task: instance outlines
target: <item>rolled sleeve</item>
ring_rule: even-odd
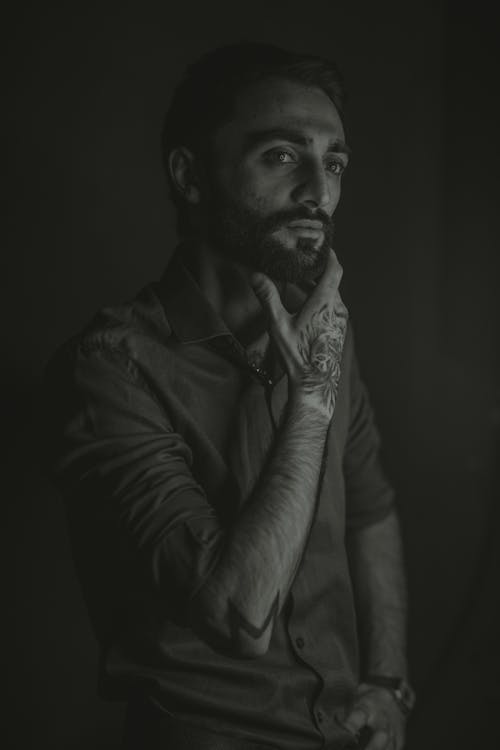
[[[380,461],[380,439],[366,388],[361,379],[355,354],[353,354],[350,377],[350,422],[343,463],[346,492],[346,527],[348,531],[382,520],[392,510],[394,503],[394,492],[383,471]]]
[[[192,455],[182,436],[175,432],[165,410],[143,380],[135,363],[120,350],[80,347],[70,356],[62,356],[49,368],[47,382],[53,430],[51,444],[51,462],[54,477],[68,504],[79,501],[87,504],[86,513],[97,519],[95,532],[99,535],[98,518],[109,518],[119,540],[119,545],[125,557],[139,565],[151,585],[164,593],[171,592],[187,601],[204,581],[216,559],[219,542],[223,532],[217,516],[191,471]]]

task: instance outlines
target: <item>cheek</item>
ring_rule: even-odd
[[[251,193],[248,198],[255,211],[256,211],[262,215],[265,216],[272,213],[274,206],[273,202],[266,196],[263,196],[256,193]]]
[[[274,183],[270,184],[264,181],[254,180],[252,182],[248,181],[242,186],[241,194],[241,200],[249,207],[263,216],[268,216],[278,211],[286,209],[289,205],[289,195],[282,185]]]
[[[262,216],[266,216],[285,207],[286,203],[286,193],[276,181],[271,181],[262,175],[256,174],[254,169],[242,167],[232,170],[228,170],[221,176],[224,192],[232,202],[236,203],[245,208]]]
[[[260,191],[258,187],[245,183],[238,189],[234,190],[230,193],[231,199],[247,209],[262,216],[265,216],[273,212],[274,204],[272,197]]]
[[[337,179],[332,181],[331,190],[332,201],[334,204],[336,206],[340,199],[341,195],[341,179]]]

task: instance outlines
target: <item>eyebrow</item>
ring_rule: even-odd
[[[249,132],[245,137],[243,147],[244,152],[248,151],[258,146],[273,140],[285,140],[291,143],[302,146],[307,146],[311,144],[313,140],[311,137],[307,137],[302,131],[290,128],[274,128],[263,130]],[[328,145],[328,151],[338,153],[343,153],[350,157],[351,149],[342,139],[331,139]]]

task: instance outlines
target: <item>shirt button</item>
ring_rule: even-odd
[[[316,712],[316,716],[318,723],[322,723],[324,718],[323,712],[321,710],[317,710]]]
[[[296,647],[300,650],[302,650],[304,648],[305,644],[304,638],[300,636],[298,637],[297,637],[295,641]]]

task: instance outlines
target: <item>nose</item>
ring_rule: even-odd
[[[294,189],[293,194],[294,201],[305,205],[311,209],[321,208],[331,215],[337,205],[340,195],[339,181],[331,178],[326,171],[323,163],[315,160],[304,166],[300,174],[300,181]]]

